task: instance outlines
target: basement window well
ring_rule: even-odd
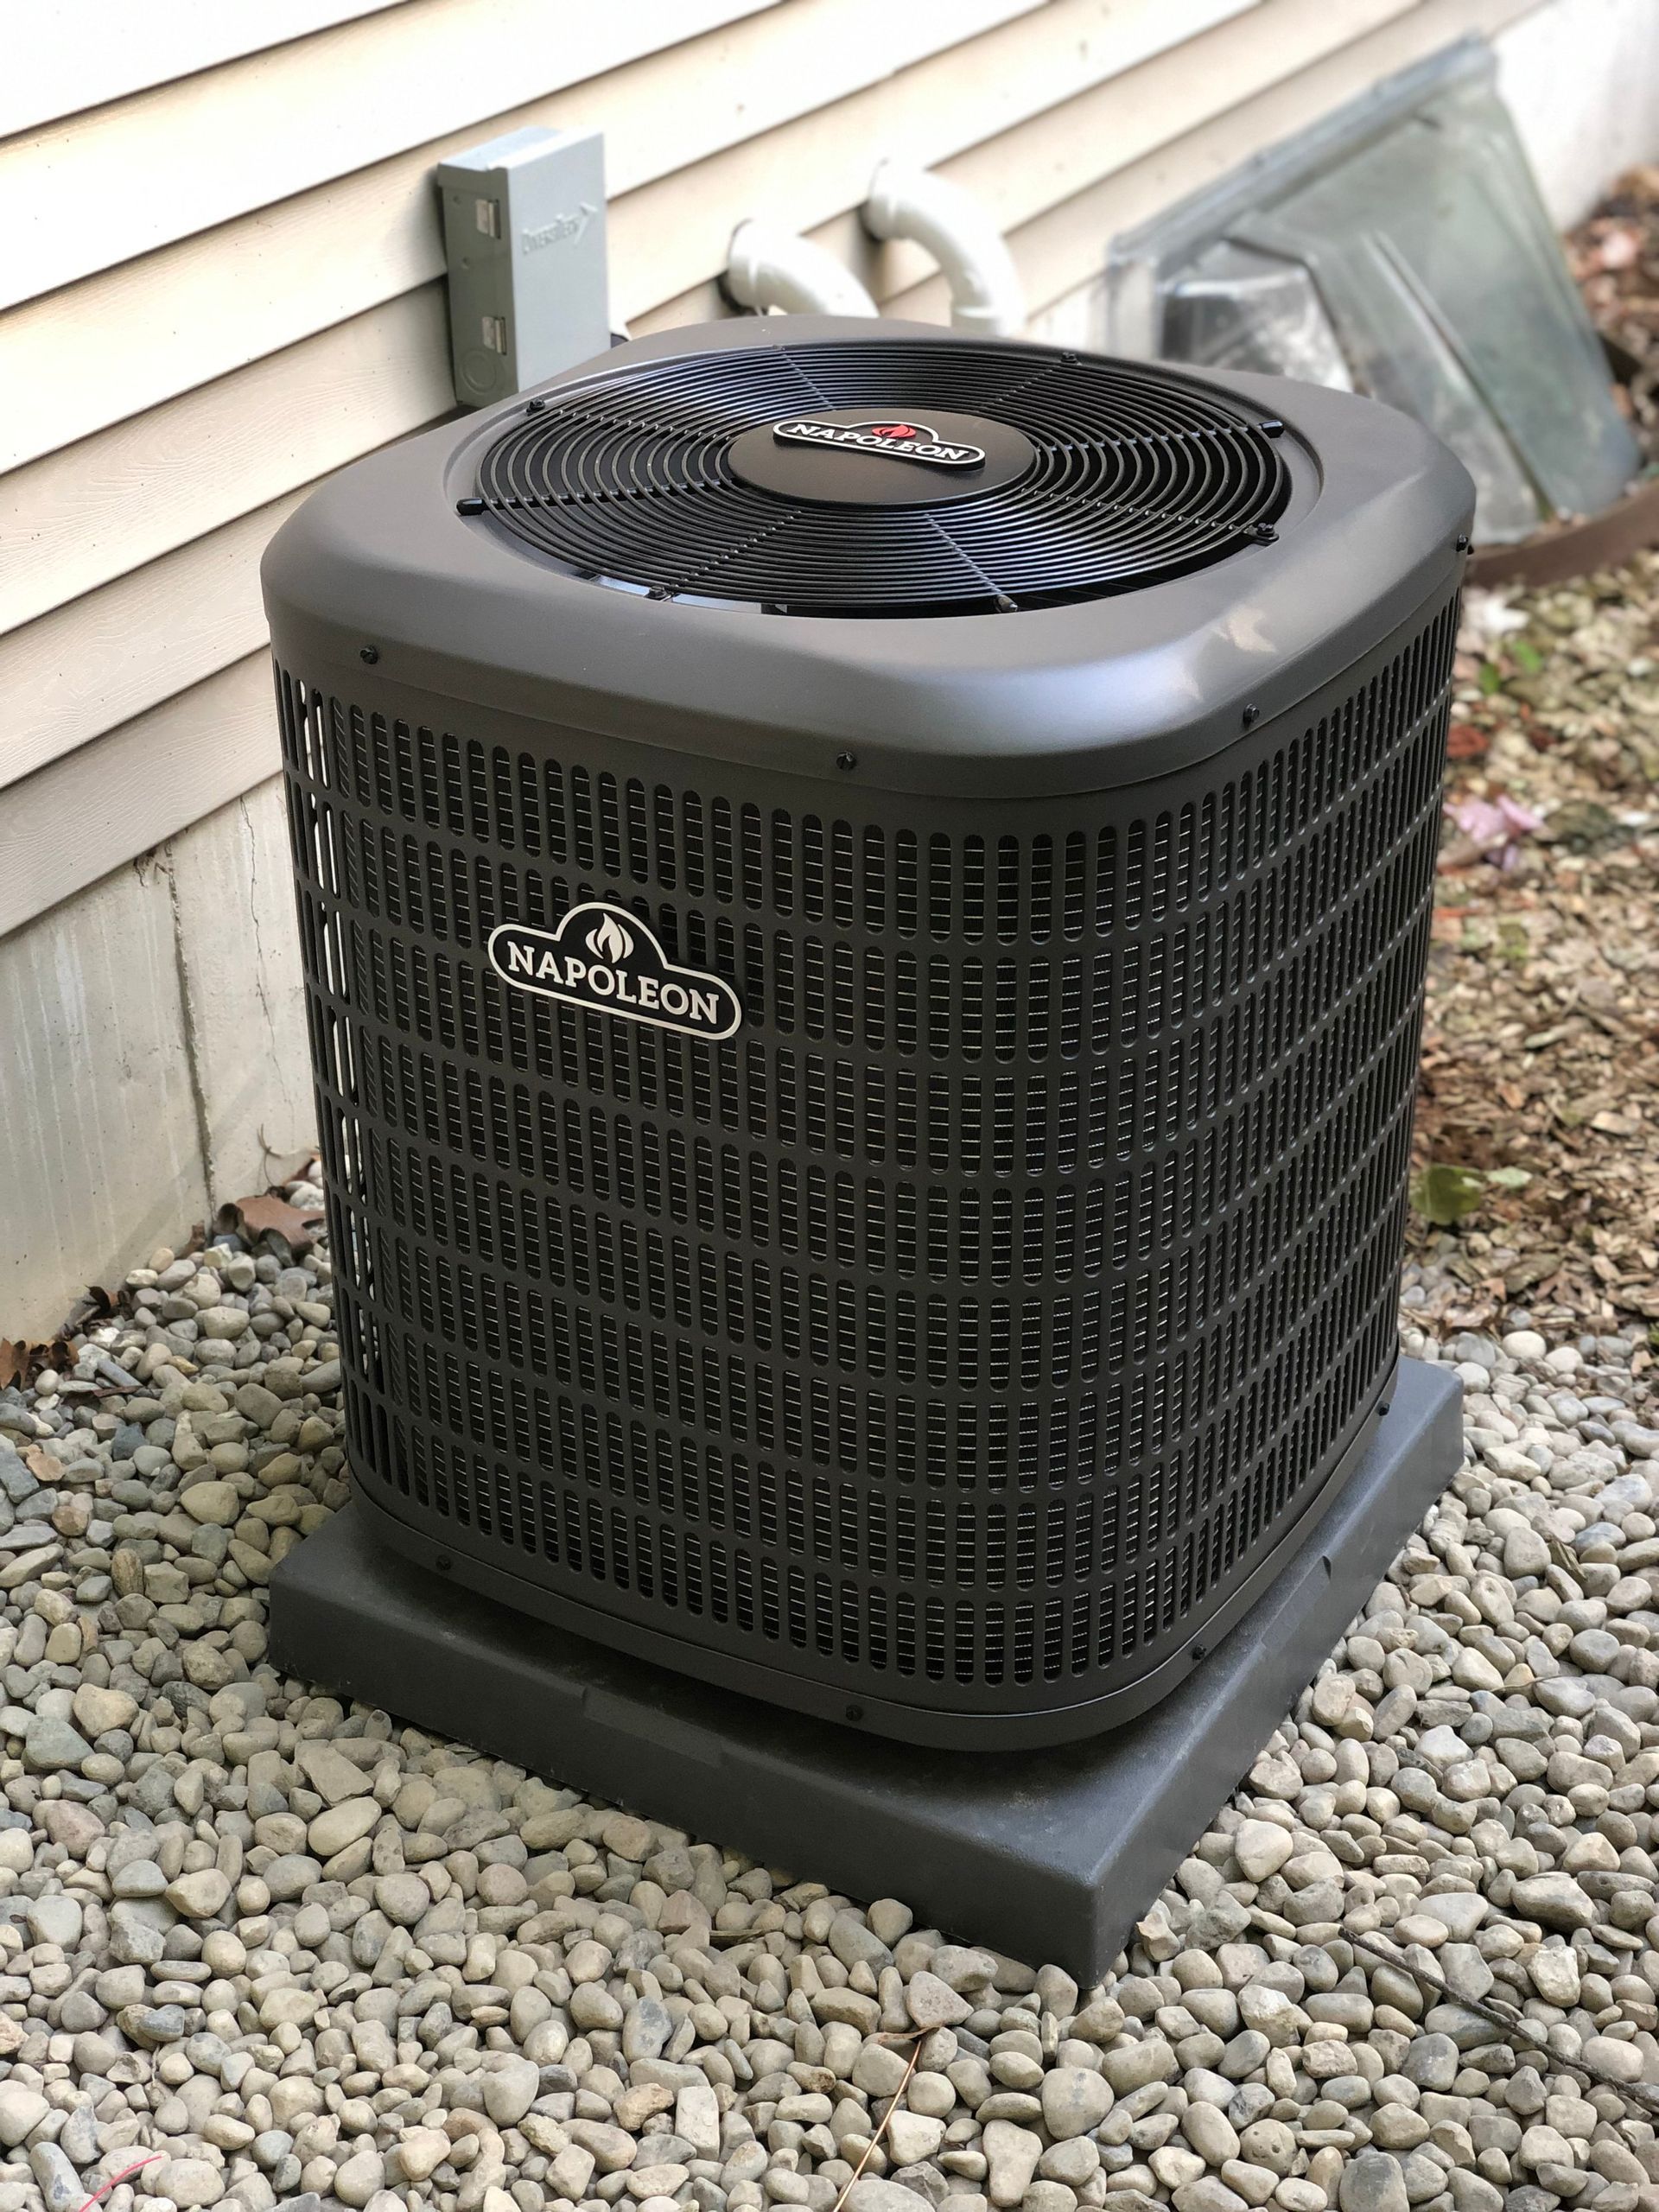
[[[1470,40],[1412,67],[1112,245],[1104,286],[1105,344],[1113,351],[1226,369],[1268,371],[1368,394],[1413,415],[1439,434],[1466,465],[1478,486],[1478,534],[1486,542],[1522,539],[1552,518],[1597,513],[1617,500],[1640,468],[1637,448],[1613,397],[1607,365],[1566,266],[1512,122],[1496,90],[1493,58],[1483,41]]]

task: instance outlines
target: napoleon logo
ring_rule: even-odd
[[[941,468],[969,468],[983,464],[986,450],[977,445],[940,439],[932,426],[908,419],[874,419],[856,423],[838,423],[798,416],[773,424],[773,439],[782,443],[814,445],[833,450],[858,452]]]
[[[569,910],[552,931],[516,923],[503,923],[490,934],[486,954],[496,973],[509,984],[584,1010],[601,1012],[712,1042],[731,1037],[742,1023],[742,1007],[731,986],[718,976],[671,963],[652,931],[632,913],[604,901],[588,901]]]

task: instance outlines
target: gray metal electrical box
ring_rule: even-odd
[[[532,126],[496,138],[437,166],[447,257],[454,385],[461,405],[475,407],[510,396],[607,348],[610,341],[602,132],[556,131]]]

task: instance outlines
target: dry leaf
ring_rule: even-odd
[[[1446,753],[1449,760],[1459,761],[1484,758],[1489,751],[1491,741],[1490,733],[1470,722],[1455,722],[1451,725],[1447,735]]]
[[[114,1297],[100,1285],[92,1284],[87,1287],[71,1309],[62,1324],[61,1335],[67,1338],[78,1338],[94,1325],[110,1319],[117,1313],[117,1302]]]
[[[47,1367],[60,1370],[73,1366],[77,1355],[73,1345],[61,1335],[49,1341],[0,1339],[0,1389],[14,1384],[28,1387]]]
[[[218,1231],[237,1234],[251,1247],[279,1242],[296,1259],[309,1249],[315,1230],[325,1218],[320,1211],[302,1211],[275,1193],[263,1193],[230,1201],[219,1209],[214,1224]]]

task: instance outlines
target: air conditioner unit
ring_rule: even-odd
[[[402,1554],[549,1622],[804,1713],[928,1745],[1053,1743],[1114,1725],[1174,1687],[1309,1533],[1365,1440],[1396,1361],[1395,1295],[1469,478],[1420,427],[1354,396],[1248,375],[1213,376],[896,324],[788,316],[671,331],[348,468],[279,532],[266,563],[359,1510]]]

